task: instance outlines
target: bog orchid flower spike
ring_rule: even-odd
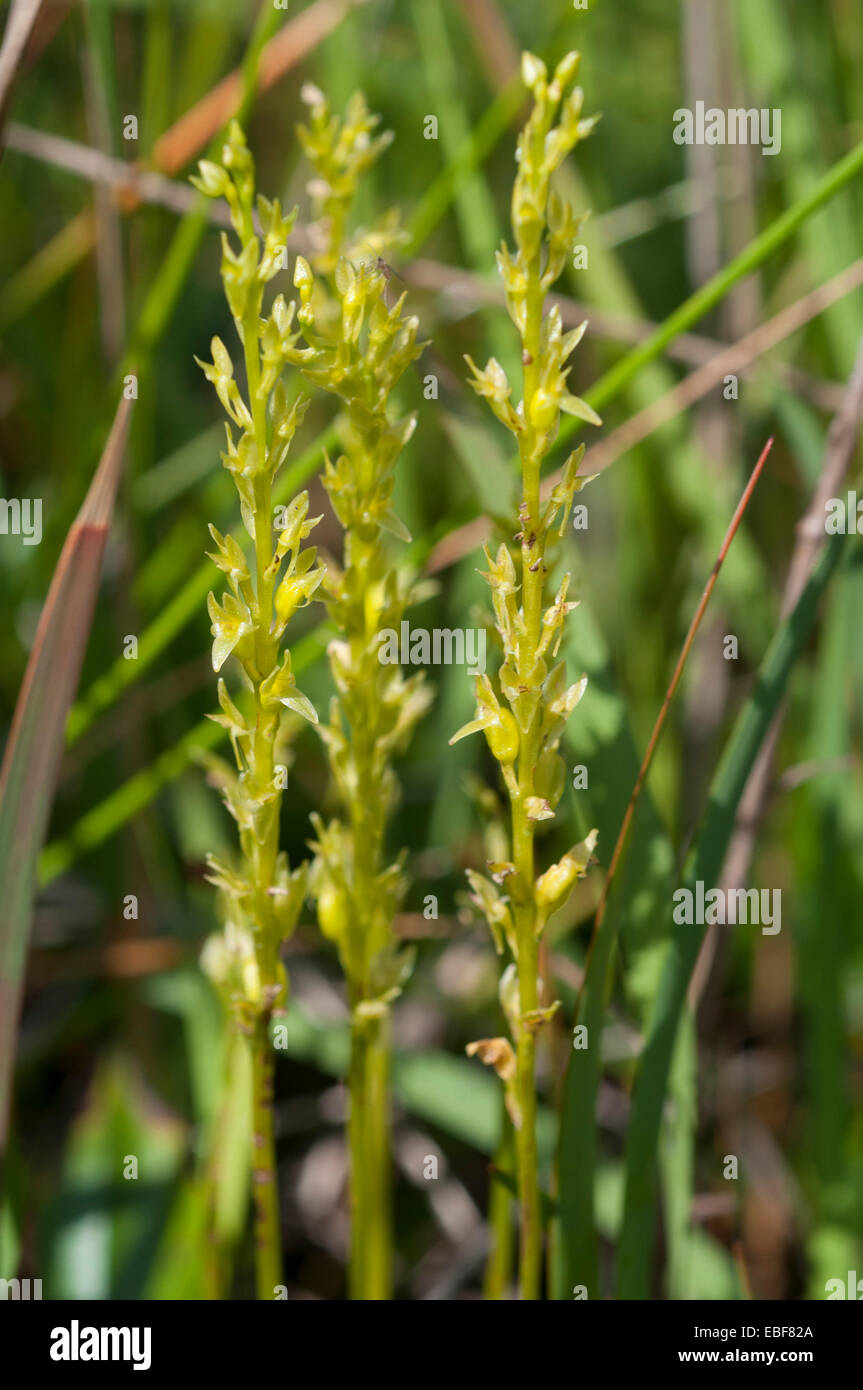
[[[296,213],[284,216],[278,202],[255,196],[254,164],[238,123],[232,123],[219,164],[203,161],[195,185],[210,197],[225,197],[237,244],[225,233],[222,240],[222,280],[243,356],[246,394],[241,390],[228,349],[217,336],[211,342],[212,361],[199,363],[228,416],[223,464],[234,479],[251,558],[235,538],[209,527],[215,547],[210,556],[229,586],[221,598],[209,593],[213,671],[237,669],[245,689],[235,702],[223,677],[218,682],[219,713],[210,716],[229,731],[235,766],[212,759],[211,771],[239,831],[239,854],[228,864],[210,856],[208,878],[220,889],[224,927],[205,947],[203,963],[220,992],[234,1024],[247,1039],[252,1052],[254,1109],[251,1150],[256,1214],[258,1297],[271,1300],[282,1279],[272,1114],[273,1056],[269,1024],[286,1006],[288,983],[278,950],[296,925],[306,892],[307,864],[292,870],[279,845],[279,816],[287,776],[279,745],[286,711],[316,723],[316,712],[296,684],[283,638],[293,613],[312,600],[324,576],[313,549],[304,544],[320,517],[310,518],[308,493],[295,497],[279,535],[274,539],[272,489],[308,403],[302,395],[290,395],[281,379],[286,366],[304,363],[311,353],[299,344],[293,305],[277,294],[268,314],[263,314],[264,292],[284,264],[286,241]]]
[[[569,387],[570,358],[587,325],[564,334],[557,306],[544,313],[544,299],[562,271],[582,221],[552,187],[552,177],[570,151],[589,134],[597,118],[582,118],[583,93],[571,85],[578,66],[578,54],[568,54],[550,77],[542,60],[528,53],[523,56],[522,76],[533,97],[532,111],[518,141],[512,215],[515,252],[503,247],[496,258],[504,285],[508,312],[522,340],[523,399],[513,404],[513,388],[502,366],[492,358],[482,370],[468,357],[472,386],[516,439],[521,468],[522,500],[513,527],[516,545],[502,542],[494,555],[486,549],[486,573],[504,657],[496,678],[478,677],[476,715],[450,742],[481,730],[501,770],[511,806],[510,858],[490,864],[488,874],[468,872],[474,902],[487,919],[497,951],[511,953],[514,962],[501,977],[501,1000],[515,1048],[505,1039],[483,1039],[468,1049],[500,1073],[515,1130],[521,1234],[520,1281],[522,1298],[540,1297],[542,1234],[536,1138],[535,1054],[537,1033],[558,1004],[543,1005],[538,970],[539,941],[549,916],[565,904],[577,878],[585,873],[596,842],[596,830],[543,872],[536,872],[535,838],[538,825],[553,818],[566,786],[565,767],[557,749],[566,723],[585,691],[585,677],[569,683],[565,663],[557,660],[564,624],[576,603],[568,598],[570,577],[567,573],[548,607],[546,585],[552,540],[563,535],[575,495],[587,481],[578,475],[585,446],[570,455],[562,479],[543,508],[540,499],[541,467],[557,436],[562,411],[597,426],[602,421]]]
[[[318,176],[310,187],[321,217],[321,249],[313,265],[298,257],[294,278],[302,301],[298,316],[315,356],[304,365],[305,378],[340,401],[340,454],[327,462],[323,482],[344,535],[343,569],[329,573],[322,591],[339,634],[328,650],[336,695],[322,730],[341,814],[327,823],[317,816],[311,884],[322,932],[335,942],[346,977],[351,1015],[350,1111],[351,1223],[350,1292],[355,1299],[385,1299],[391,1292],[390,1140],[388,1126],[389,1010],[411,968],[411,952],[399,948],[392,925],[406,890],[401,857],[388,864],[384,838],[399,786],[391,763],[428,706],[430,695],[421,675],[405,679],[398,668],[381,661],[380,634],[397,628],[415,590],[392,558],[393,540],[409,541],[408,531],[392,506],[394,471],[415,426],[414,416],[396,417],[390,403],[401,377],[421,353],[417,319],[404,311],[404,295],[391,307],[387,300],[388,276],[376,257],[335,253],[345,237],[346,215],[359,176],[388,144],[389,136],[370,137],[376,122],[359,96],[351,100],[344,123],[331,116],[320,93],[312,92],[310,125],[299,133]],[[397,223],[390,216],[376,235],[379,248]]]

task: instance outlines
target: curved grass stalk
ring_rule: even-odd
[[[546,580],[554,527],[562,537],[574,497],[587,480],[578,476],[583,445],[569,457],[562,480],[543,509],[540,498],[541,468],[559,433],[562,411],[588,423],[601,423],[591,408],[567,389],[568,361],[587,325],[563,335],[558,308],[544,314],[545,297],[563,269],[580,224],[570,208],[549,186],[552,175],[575,145],[591,131],[596,118],[581,119],[583,95],[577,86],[565,96],[578,67],[577,53],[563,59],[550,81],[544,64],[532,54],[523,55],[522,76],[533,95],[533,109],[519,140],[512,208],[515,256],[505,248],[497,255],[509,313],[522,341],[523,399],[516,408],[510,401],[512,388],[502,367],[493,357],[482,371],[469,359],[473,387],[516,438],[522,482],[522,499],[514,527],[520,544],[516,556],[504,542],[494,557],[486,550],[496,625],[504,657],[495,683],[487,675],[477,678],[477,715],[450,742],[482,729],[501,770],[511,803],[510,859],[489,864],[490,876],[468,871],[474,901],[486,917],[499,953],[507,945],[513,957],[501,980],[501,1000],[513,1038],[482,1039],[468,1048],[501,1075],[514,1128],[520,1216],[519,1284],[523,1300],[541,1296],[543,1232],[536,1133],[536,1034],[558,1005],[544,1005],[538,967],[539,940],[548,917],[566,902],[576,878],[585,872],[596,841],[596,831],[538,877],[534,844],[538,824],[553,817],[565,785],[565,768],[557,750],[565,724],[585,690],[585,678],[568,687],[565,663],[549,664],[557,656],[566,615],[577,605],[567,599],[569,575],[565,576],[550,607],[546,607]]]

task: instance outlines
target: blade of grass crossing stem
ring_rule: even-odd
[[[689,982],[706,929],[694,925],[675,931],[669,944],[643,1055],[634,1087],[626,1144],[626,1191],[623,1227],[618,1251],[617,1296],[622,1299],[645,1299],[649,1296],[655,1220],[655,1162],[670,1065]],[[714,883],[721,869],[736,812],[751,766],[782,698],[790,672],[802,652],[815,621],[820,601],[841,559],[846,538],[833,535],[824,546],[806,588],[788,619],[780,625],[762,663],[755,689],[740,714],[713,780],[704,824],[687,862],[682,884],[692,890],[696,882]]]
[[[100,463],[82,507],[67,537],[46,599],[16,707],[0,774],[0,882],[3,886],[4,908],[0,922],[0,1163],[5,1151],[16,1033],[39,855],[45,836],[62,753],[65,722],[76,689],[96,603],[103,554],[124,454],[132,402],[122,399]]]
[[[638,800],[647,777],[669,711],[693,643],[721,569],[774,441],[770,439],[759,457],[732,518],[692,620],[623,817],[597,910],[583,985],[574,1022],[585,1027],[588,1046],[572,1049],[564,1088],[558,1169],[561,1246],[553,1266],[557,1297],[565,1298],[573,1285],[586,1286],[589,1297],[598,1297],[598,1252],[593,1216],[593,1192],[596,1161],[595,1109],[601,1066],[599,1039],[611,982],[610,969],[619,926],[619,902],[612,913],[606,914],[611,889],[626,848]]]

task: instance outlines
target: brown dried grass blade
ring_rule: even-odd
[[[103,455],[86,497],[65,541],[48,593],[18,699],[0,773],[0,881],[3,897],[0,913],[0,1178],[5,1154],[16,1037],[39,854],[47,829],[63,749],[66,718],[75,694],[94,613],[104,551],[122,465],[132,402],[123,398],[118,408]]]

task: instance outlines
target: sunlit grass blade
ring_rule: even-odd
[[[863,141],[834,164],[806,195],[785,211],[747,245],[742,252],[680,305],[656,330],[649,338],[602,377],[585,397],[595,409],[601,409],[645,365],[656,358],[672,340],[699,320],[724,298],[735,285],[758,268],[804,224],[863,171]],[[561,439],[568,432],[561,429]]]
[[[523,101],[523,89],[517,77],[492,102],[448,165],[429,187],[406,224],[410,239],[404,249],[405,259],[414,255],[440,223],[462,185],[482,163],[515,117]]]
[[[95,216],[92,208],[88,207],[75,216],[40,249],[0,290],[0,330],[8,331],[12,324],[27,314],[40,299],[54,288],[92,249],[95,232]]]
[[[450,167],[458,165],[460,150],[467,148],[471,130],[471,122],[462,100],[459,67],[450,40],[445,16],[439,0],[412,0],[412,12],[434,110],[447,111],[447,118],[441,126],[443,152]],[[455,208],[462,242],[468,261],[474,268],[487,267],[500,240],[500,230],[493,200],[483,175],[476,169],[466,174],[455,190]]]

